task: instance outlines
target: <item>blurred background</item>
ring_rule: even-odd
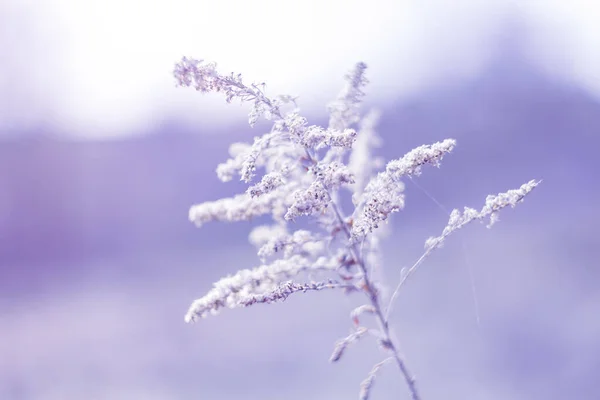
[[[518,208],[501,213],[501,222],[489,230],[475,223],[457,234],[422,267],[398,298],[393,317],[394,328],[425,399],[600,399],[600,312],[597,167],[600,121],[600,8],[592,1],[519,1],[309,0],[135,1],[3,0],[0,9],[0,400],[140,399],[356,399],[360,382],[382,356],[369,338],[353,346],[336,366],[327,362],[335,341],[349,333],[349,312],[363,299],[331,292],[299,294],[282,304],[227,311],[192,326],[182,320],[191,301],[203,295],[219,277],[260,264],[246,237],[253,223],[211,224],[197,230],[187,219],[189,205],[234,194],[245,189],[240,183],[220,184],[213,171],[233,141],[247,141],[271,128],[266,122],[249,129],[246,105],[226,105],[223,98],[176,87],[170,71],[182,55],[216,61],[221,72],[241,72],[248,81],[267,81],[267,94],[298,94],[300,107],[311,123],[327,123],[326,105],[342,88],[344,74],[358,60],[369,64],[366,111],[373,107],[383,111],[378,130],[385,144],[378,153],[390,161],[416,146],[453,136],[459,145],[438,169],[427,169],[416,184],[407,182],[407,209],[393,218],[393,234],[384,245],[384,273],[388,286],[395,286],[401,267],[411,265],[420,256],[425,238],[440,233],[448,219],[442,208],[482,207],[486,196],[514,188],[533,178],[544,181]],[[408,393],[394,366],[384,367],[372,393],[372,399],[408,399]]]

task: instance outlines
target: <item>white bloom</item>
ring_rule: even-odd
[[[386,171],[393,179],[397,180],[406,175],[419,175],[421,167],[426,164],[430,164],[439,167],[440,162],[444,155],[451,152],[456,145],[455,139],[447,139],[441,142],[437,142],[431,145],[423,145],[414,149],[399,159],[390,161],[386,167]]]
[[[328,146],[350,149],[356,138],[356,131],[352,129],[345,129],[342,131],[331,129],[326,129],[316,126],[309,126],[303,133],[300,139],[300,143],[304,146],[312,149],[319,150]]]
[[[358,204],[358,199],[364,190],[368,181],[373,175],[373,171],[384,166],[383,159],[373,156],[372,148],[381,147],[381,140],[375,131],[375,127],[380,117],[380,112],[373,110],[361,119],[359,131],[348,160],[348,167],[355,177],[355,182],[351,187],[354,193],[353,198],[355,205]]]
[[[369,82],[365,77],[365,71],[367,67],[365,63],[359,62],[355,66],[345,77],[346,81],[346,85],[342,90],[335,101],[331,102],[327,107],[330,113],[329,128],[340,130],[346,129],[359,120],[359,115],[358,110],[365,93],[361,90]]]
[[[475,220],[482,220],[489,216],[490,222],[487,226],[489,229],[498,219],[498,213],[501,209],[509,206],[514,208],[516,204],[523,201],[524,199],[541,181],[531,180],[520,187],[497,195],[487,195],[486,202],[481,211],[466,207],[462,213],[456,208],[451,212],[449,220],[441,235],[437,237],[432,237],[428,238],[425,244],[425,248],[429,251],[437,247],[441,247],[446,237],[456,230],[460,229],[469,223]]]
[[[208,222],[215,221],[232,222],[246,220],[273,212],[275,208],[282,200],[286,187],[281,187],[276,190],[259,197],[252,198],[246,193],[227,198],[207,202],[192,206],[189,212],[189,219],[199,227]]]
[[[269,240],[259,249],[258,254],[259,258],[264,261],[268,258],[273,256],[277,253],[283,252],[283,258],[289,258],[294,255],[299,254],[305,256],[319,256],[324,250],[323,238],[306,230],[297,230],[291,235],[287,234],[283,234],[273,237]]]
[[[183,57],[181,61],[177,63],[173,72],[179,86],[194,86],[198,91],[207,92],[211,90],[218,90],[218,75],[215,70],[216,64],[214,63],[204,63],[203,60],[190,59]]]
[[[285,183],[285,175],[287,174],[287,170],[283,170],[282,172],[274,172],[264,175],[260,182],[248,188],[247,192],[252,198],[257,197],[271,192]]]
[[[283,119],[276,122],[274,129],[279,132],[288,132],[292,141],[301,144],[303,147],[315,150],[319,150],[328,146],[344,148],[350,148],[356,139],[356,132],[352,129],[325,129],[319,126],[314,125],[308,126],[308,121],[297,113],[293,112],[287,114]]]
[[[200,318],[206,317],[209,313],[217,314],[222,307],[233,308],[240,307],[242,301],[252,295],[272,291],[279,282],[297,275],[304,271],[334,271],[337,267],[337,258],[321,257],[314,261],[299,255],[286,259],[279,259],[268,265],[262,265],[253,269],[244,269],[239,271],[234,275],[223,278],[214,284],[212,289],[203,297],[194,301],[190,307],[185,317],[185,322],[193,322]]]
[[[380,173],[367,184],[362,198],[363,206],[352,227],[352,240],[356,242],[361,240],[369,233],[378,227],[381,222],[386,220],[390,214],[404,208],[404,186],[400,179],[408,175],[418,175],[422,166],[428,163],[438,167],[441,159],[455,147],[455,140],[447,139],[442,142],[438,142],[431,145],[425,145],[415,148],[399,159],[390,161],[387,165],[385,171]]]
[[[354,177],[347,166],[339,162],[334,161],[330,163],[320,163],[315,166],[312,171],[320,182],[322,182],[325,187],[329,189],[336,189],[346,184],[350,184],[354,183]]]
[[[379,227],[380,223],[387,220],[389,214],[399,211],[404,208],[404,184],[400,181],[393,180],[386,172],[381,172],[368,184],[364,197],[364,203],[357,218],[355,220],[352,227],[352,240],[356,242],[361,240],[368,234]]]
[[[173,73],[178,85],[187,87],[192,86],[197,90],[204,93],[209,92],[220,92],[225,94],[227,103],[230,103],[234,98],[238,98],[243,102],[252,102],[253,106],[249,114],[249,124],[253,126],[259,117],[263,116],[268,119],[276,118],[278,119],[282,118],[280,110],[281,100],[276,99],[272,100],[264,95],[264,84],[252,84],[249,86],[243,83],[241,74],[220,75],[216,70],[216,63],[206,63],[202,60],[190,59],[183,57],[181,61],[175,65]]]
[[[249,235],[249,242],[259,249],[266,243],[270,241],[273,237],[277,237],[282,236],[287,234],[287,230],[285,225],[278,224],[274,225],[260,225],[253,228]]]
[[[270,146],[272,141],[277,138],[280,132],[271,132],[260,137],[256,137],[249,151],[244,154],[244,159],[243,159],[240,171],[241,180],[247,183],[251,181],[255,174],[257,168],[264,165],[264,160],[258,162],[262,152]]]
[[[312,215],[323,211],[328,205],[330,201],[329,195],[322,183],[318,181],[314,181],[307,189],[299,189],[294,194],[294,202],[289,208],[284,217],[287,220],[293,220],[299,216]]]
[[[312,215],[322,212],[332,200],[332,193],[341,186],[345,184],[350,184],[354,182],[353,176],[344,164],[337,162],[323,163],[314,165],[310,170],[316,179],[312,182],[308,188],[297,190],[294,194],[294,200],[285,216],[285,220],[293,220],[297,217],[305,215]]]
[[[227,182],[231,180],[235,174],[239,173],[242,168],[244,161],[251,150],[251,145],[246,143],[242,143],[236,142],[229,146],[229,151],[231,158],[224,163],[219,164],[216,170],[218,178],[223,182]]]

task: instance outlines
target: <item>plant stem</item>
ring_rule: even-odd
[[[370,279],[367,268],[360,252],[355,243],[351,242],[350,249],[352,255],[361,269],[370,303],[374,307],[376,319],[384,337],[385,345],[393,354],[393,357],[409,389],[412,400],[422,400],[416,386],[416,381],[413,375],[408,368],[403,356],[394,342],[390,333],[388,321],[382,310],[377,291]],[[351,233],[341,214],[338,204],[334,201],[329,189],[325,188],[326,192],[328,196],[333,210],[338,221],[349,241],[351,240]],[[271,108],[274,115],[279,118],[283,119],[278,110],[274,108],[268,98],[264,97],[262,100]],[[313,156],[308,148],[304,147],[305,152],[308,158],[313,165],[317,165],[318,161]]]
[[[392,353],[397,364],[409,389],[412,400],[420,400],[421,398],[416,386],[416,381],[413,375],[409,370],[404,359],[392,338],[389,329],[388,319],[384,316],[377,291],[369,277],[366,265],[357,248],[356,243],[352,243],[350,247],[351,252],[358,264],[360,268],[364,278],[368,296],[371,303],[375,310],[375,315],[380,328],[384,337],[385,345]],[[341,215],[336,203],[332,201],[332,207],[338,220],[343,227],[343,229],[350,240],[351,234]]]
[[[350,250],[353,257],[358,264],[362,272],[368,297],[371,304],[375,310],[375,316],[383,336],[385,347],[393,353],[393,357],[397,364],[409,389],[412,400],[422,400],[416,386],[416,381],[413,375],[408,368],[403,356],[394,342],[391,336],[389,328],[388,320],[384,314],[380,303],[378,294],[373,282],[371,282],[366,265],[359,250],[354,242],[350,242]],[[337,203],[333,199],[329,190],[325,188],[333,210],[338,221],[348,239],[351,240],[351,233],[342,215]],[[309,150],[305,148],[306,153],[309,159],[313,164],[317,165],[317,160],[311,155]]]

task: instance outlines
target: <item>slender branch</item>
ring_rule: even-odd
[[[351,242],[350,249],[353,256],[361,269],[371,304],[374,307],[376,319],[384,336],[385,345],[392,353],[392,355],[402,374],[405,381],[408,385],[412,400],[420,400],[421,398],[416,386],[416,381],[414,377],[407,367],[405,359],[392,339],[389,329],[388,318],[384,316],[377,292],[369,277],[367,268],[364,261],[358,251],[356,242]],[[340,224],[342,224],[343,229],[349,240],[351,239],[351,233],[343,219],[336,203],[332,201],[332,207]]]
[[[315,282],[300,284],[295,283],[292,281],[288,281],[282,284],[276,286],[273,290],[260,294],[253,294],[241,299],[240,304],[247,307],[248,306],[259,303],[271,303],[279,301],[284,301],[292,294],[297,292],[318,291],[326,289],[340,289],[355,290],[356,288],[352,285],[344,284],[331,280],[324,282]]]
[[[454,209],[450,214],[449,221],[440,236],[429,238],[426,242],[426,250],[423,254],[406,272],[402,277],[391,297],[387,308],[386,319],[389,318],[390,313],[393,302],[397,296],[401,287],[423,262],[435,249],[440,247],[448,236],[472,222],[476,220],[482,220],[490,216],[490,222],[487,226],[489,229],[498,219],[498,212],[507,207],[514,207],[524,199],[541,181],[530,180],[517,189],[513,189],[506,192],[495,195],[488,195],[486,199],[486,203],[480,211],[465,206],[462,214],[458,209]]]
[[[402,276],[400,281],[396,287],[388,303],[386,310],[385,316],[386,320],[389,319],[393,303],[398,294],[400,289],[408,278],[409,278],[423,262],[436,247],[431,247],[426,250],[421,256]]]

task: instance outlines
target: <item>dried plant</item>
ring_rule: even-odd
[[[229,103],[235,99],[253,104],[248,118],[251,126],[261,117],[273,121],[272,130],[254,139],[253,144],[235,143],[230,148],[231,158],[217,167],[217,175],[224,182],[237,177],[249,184],[259,172],[263,177],[251,185],[246,192],[235,196],[191,206],[189,219],[199,226],[211,221],[240,221],[266,215],[272,216],[273,224],[256,227],[250,234],[250,240],[257,248],[261,265],[221,279],[202,297],[193,302],[184,318],[189,323],[211,314],[217,314],[223,307],[232,308],[282,301],[294,293],[337,288],[345,293],[363,293],[366,303],[351,312],[353,329],[349,336],[338,341],[330,360],[339,361],[349,344],[368,334],[376,339],[389,357],[375,366],[360,388],[360,399],[367,399],[378,370],[390,360],[397,364],[413,400],[421,399],[414,377],[390,332],[389,319],[392,304],[402,285],[431,253],[442,245],[448,235],[472,221],[490,219],[489,227],[496,222],[499,210],[522,201],[540,182],[532,180],[515,189],[487,198],[482,209],[454,210],[441,234],[426,240],[424,253],[411,267],[403,271],[401,280],[385,306],[379,283],[374,280],[372,267],[378,264],[379,243],[384,233],[382,226],[392,214],[404,208],[404,179],[418,176],[424,166],[439,166],[443,158],[455,148],[456,142],[452,139],[418,147],[385,164],[373,155],[373,149],[381,143],[374,129],[379,114],[372,112],[361,118],[359,109],[364,93],[366,64],[358,63],[346,76],[346,84],[336,100],[329,105],[330,120],[327,128],[309,124],[299,113],[294,98],[289,96],[267,97],[263,84],[245,84],[240,74],[221,75],[214,64],[184,57],[175,67],[174,74],[179,86],[192,87],[201,92],[221,92]],[[317,221],[315,231],[293,229],[295,220],[308,216]],[[354,209],[348,215],[342,211],[340,199],[343,188],[350,193]],[[368,313],[377,321],[378,329],[363,327],[359,318]],[[320,276],[322,281],[301,282],[309,277]]]

